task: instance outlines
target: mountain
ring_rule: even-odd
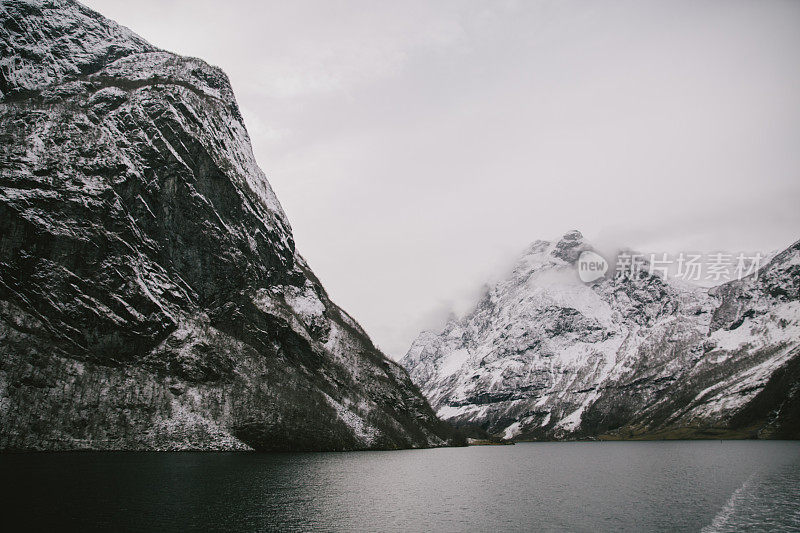
[[[491,287],[473,310],[460,319],[452,318],[440,333],[422,332],[401,361],[442,418],[470,429],[475,435],[535,440],[594,438],[800,438],[800,241],[778,255],[755,274],[708,290],[664,277],[655,269],[641,269],[638,275],[616,275],[614,271],[588,284],[579,279],[576,263],[582,251],[597,251],[575,230],[556,242],[535,241],[519,260],[508,278]]]
[[[183,57],[155,48],[127,29],[70,0],[3,0],[0,9],[0,274],[0,449],[200,449],[315,450],[380,449],[446,445],[452,441],[451,429],[440,421],[400,365],[385,358],[354,319],[330,301],[323,287],[296,250],[288,220],[253,155],[250,141],[226,74],[198,59]]]

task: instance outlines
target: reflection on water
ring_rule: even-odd
[[[800,530],[800,442],[690,442],[538,443],[501,446],[390,452],[282,454],[190,453],[88,453],[0,455],[0,475],[3,481],[2,517],[36,528],[184,531],[192,530],[267,531],[273,530],[418,531],[631,530],[736,531],[762,524],[765,529]]]

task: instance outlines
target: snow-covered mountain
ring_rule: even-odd
[[[3,0],[0,6],[0,366],[0,449],[347,449],[421,447],[446,444],[451,437],[449,426],[440,422],[401,366],[384,357],[354,320],[332,302],[295,247],[287,218],[252,154],[250,141],[226,74],[202,61],[157,49],[127,29],[71,0]]]
[[[580,253],[593,247],[575,230],[556,242],[535,241],[518,261],[509,277],[490,288],[472,312],[449,321],[441,333],[422,332],[401,361],[442,418],[489,435],[520,439],[702,437],[800,437],[800,241],[776,256],[757,274],[709,290],[670,279],[644,268],[636,276],[610,274],[587,284],[579,279],[576,263]]]

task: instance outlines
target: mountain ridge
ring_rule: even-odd
[[[710,289],[676,282],[645,270],[636,276],[617,276],[612,262],[609,275],[587,284],[579,280],[575,262],[582,251],[596,251],[574,230],[558,241],[535,241],[524,253],[508,277],[496,283],[472,311],[448,323],[440,333],[422,332],[402,361],[441,417],[484,437],[548,440],[592,438],[743,437],[798,437],[798,420],[790,405],[798,398],[797,356],[800,352],[800,312],[798,291],[800,240],[773,258],[754,275]]]

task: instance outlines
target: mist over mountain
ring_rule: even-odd
[[[535,241],[522,255],[510,276],[490,287],[475,308],[461,317],[453,317],[441,332],[422,332],[401,361],[442,418],[469,429],[474,435],[536,440],[591,438],[798,438],[800,432],[800,241],[775,256],[755,274],[708,289],[643,269],[635,275],[619,276],[614,271],[587,284],[579,280],[576,263],[581,253],[595,249],[575,230],[557,241]]]

